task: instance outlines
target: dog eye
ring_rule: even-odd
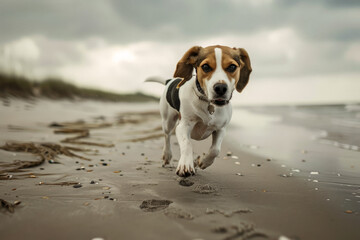
[[[231,73],[235,71],[237,67],[236,65],[232,64],[226,68],[226,71]]]
[[[205,64],[201,66],[202,70],[206,73],[210,72],[212,69],[208,64]]]

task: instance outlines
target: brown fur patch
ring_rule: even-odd
[[[227,75],[228,78],[231,82],[233,78],[234,79],[235,79],[236,84],[239,79],[240,73],[240,67],[239,65],[235,60],[233,56],[235,55],[229,55],[232,53],[224,53],[224,51],[223,50],[222,59],[222,67]],[[232,71],[232,73],[225,70],[232,64],[233,64],[238,67],[237,68],[233,73]],[[234,52],[235,54],[235,51]]]
[[[205,86],[205,81],[211,79],[212,74],[213,74],[216,69],[216,61],[214,49],[210,49],[212,50],[207,50],[207,51],[203,53],[206,57],[204,57],[200,64],[197,67],[197,72],[198,80],[200,84],[200,86],[204,89],[206,85]],[[212,71],[208,72],[209,73],[204,72],[202,68],[200,67],[207,63],[212,69]]]
[[[178,84],[176,87],[177,89],[181,87],[187,80],[186,80],[183,78]]]
[[[184,81],[188,81],[192,76],[193,69],[196,65],[197,60],[200,53],[203,48],[198,46],[194,46],[187,51],[177,64],[177,65],[176,69],[174,73],[174,77],[179,77],[184,79]]]

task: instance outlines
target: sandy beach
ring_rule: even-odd
[[[212,166],[205,170],[198,169],[195,176],[184,179],[179,178],[175,173],[179,150],[176,137],[172,137],[173,159],[170,167],[161,168],[163,140],[157,103],[109,103],[90,101],[61,101],[37,100],[32,102],[13,99],[2,100],[0,110],[0,199],[4,200],[1,210],[0,231],[1,239],[198,239],[276,239],[283,240],[334,239],[360,240],[360,154],[355,136],[347,145],[334,146],[334,134],[326,127],[328,134],[325,138],[321,131],[307,125],[308,118],[296,121],[284,115],[289,109],[279,109],[276,114],[261,109],[247,108],[236,110],[220,155]],[[200,155],[207,151],[210,144],[209,140],[195,143],[195,154]],[[311,136],[318,136],[310,141]]]

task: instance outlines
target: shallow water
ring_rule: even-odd
[[[283,173],[280,177],[293,177],[301,179],[310,184],[311,188],[322,193],[325,201],[332,201],[344,207],[360,208],[360,145],[359,141],[360,135],[360,108],[356,105],[348,106],[342,105],[334,106],[288,107],[271,107],[235,108],[227,136],[233,140],[233,146],[260,156],[264,157],[264,162],[269,161],[275,162],[284,169]],[[262,163],[254,163],[254,167]]]

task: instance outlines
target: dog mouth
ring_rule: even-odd
[[[218,99],[211,100],[211,104],[212,103],[218,106],[223,106],[229,103],[229,100],[223,99],[218,98]]]

